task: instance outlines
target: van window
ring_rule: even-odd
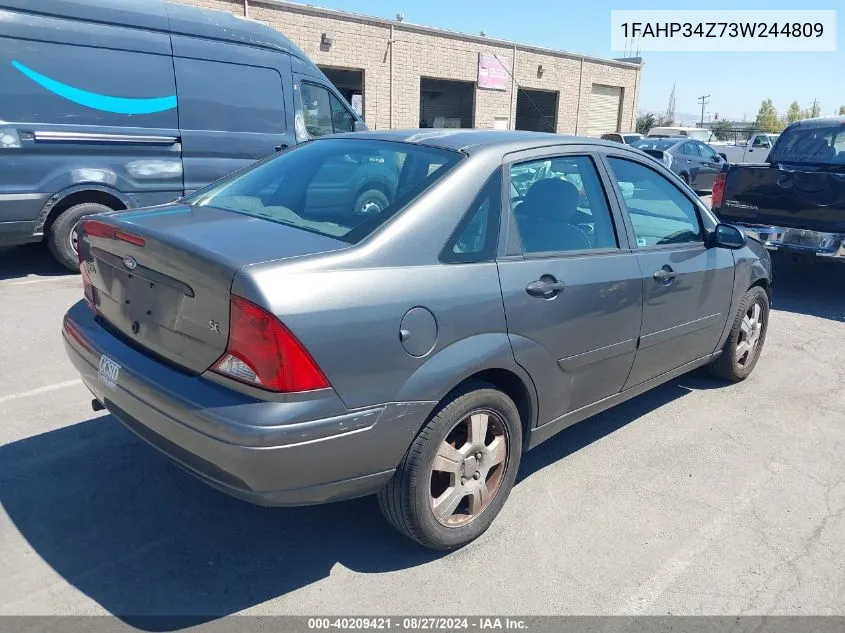
[[[169,56],[117,50],[108,50],[0,37],[0,120],[31,123],[56,123],[99,126],[125,126],[174,130],[178,128],[176,91],[172,62]]]
[[[275,69],[236,64],[181,58],[174,58],[179,97],[180,127],[184,129],[278,134],[285,130],[285,119],[281,77]]]
[[[302,106],[306,128],[310,136],[315,137],[333,133],[350,132],[354,130],[355,118],[336,96],[325,88],[311,83],[301,83],[301,90]]]

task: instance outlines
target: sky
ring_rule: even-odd
[[[763,100],[771,97],[779,114],[783,114],[791,102],[797,100],[802,108],[809,108],[817,98],[823,115],[834,114],[845,101],[845,0],[810,0],[806,3],[782,0],[709,0],[705,3],[658,0],[484,0],[310,0],[309,4],[391,19],[401,12],[407,22],[476,34],[483,30],[488,36],[600,57],[622,57],[624,51],[610,51],[610,13],[612,9],[837,9],[837,52],[764,53],[645,52],[639,103],[640,111],[665,112],[673,82],[676,86],[676,113],[700,116],[699,95],[711,95],[704,116],[753,120]]]

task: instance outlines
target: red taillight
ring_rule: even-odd
[[[80,224],[80,233],[84,232],[84,234],[93,237],[114,238],[115,227],[98,220],[92,220],[82,220]]]
[[[711,208],[721,208],[724,199],[724,195],[726,179],[726,173],[720,172],[716,177],[712,189],[711,204]]]
[[[145,240],[141,237],[115,228],[113,235],[115,239],[124,241],[135,245],[141,247],[145,247]]]
[[[326,388],[330,386],[323,373],[305,349],[288,329],[274,316],[260,307],[241,297],[232,294],[230,301],[230,313],[229,336],[226,352],[212,367],[213,371],[252,385],[276,392],[298,392]]]

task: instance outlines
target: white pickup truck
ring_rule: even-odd
[[[766,161],[770,150],[779,135],[768,133],[756,133],[751,135],[746,143],[737,144],[714,142],[707,143],[730,164],[749,163],[762,163]]]

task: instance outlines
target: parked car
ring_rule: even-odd
[[[682,180],[696,191],[704,191],[711,190],[716,177],[725,162],[710,146],[700,141],[677,138],[647,138],[634,142],[631,146],[644,152],[658,159],[668,168],[680,176]]]
[[[601,136],[601,140],[607,140],[629,145],[636,141],[644,138],[644,135],[637,133],[619,133],[615,132],[613,133],[606,133]]]
[[[648,132],[647,137],[654,138],[686,138],[698,140],[704,142],[709,142],[713,135],[712,130],[704,128],[669,126],[652,127]]]
[[[732,143],[712,142],[708,143],[713,149],[729,163],[760,163],[765,162],[771,148],[779,135],[766,133],[757,133],[751,135],[745,143]]]
[[[170,202],[266,155],[318,135],[365,127],[307,55],[274,28],[227,13],[152,0],[118,3],[83,0],[23,0],[0,0],[0,83],[0,246],[46,240],[56,259],[69,268],[77,267],[75,228],[80,218],[90,214]],[[383,202],[387,194],[378,182],[359,177],[351,195],[360,201],[362,210]]]
[[[845,262],[845,116],[797,121],[786,128],[776,142],[764,165],[724,165],[713,189],[712,204],[714,212],[726,221],[737,223],[748,234],[762,241],[771,251],[779,251],[805,259]]]
[[[377,493],[382,512],[398,530],[428,547],[452,550],[486,531],[513,487],[522,454],[571,425],[701,365],[730,381],[743,380],[755,368],[767,333],[771,272],[768,252],[732,226],[722,224],[677,176],[644,154],[620,144],[549,134],[484,130],[384,131],[326,137],[291,148],[174,203],[147,210],[104,214],[81,222],[79,251],[85,296],[64,317],[63,334],[68,355],[100,407],[191,473],[222,491],[260,504],[301,506]],[[398,187],[386,209],[363,217],[352,206],[328,219],[308,204],[314,179],[326,165],[347,155],[380,157],[397,172]],[[531,186],[514,191],[513,174],[532,174]]]

